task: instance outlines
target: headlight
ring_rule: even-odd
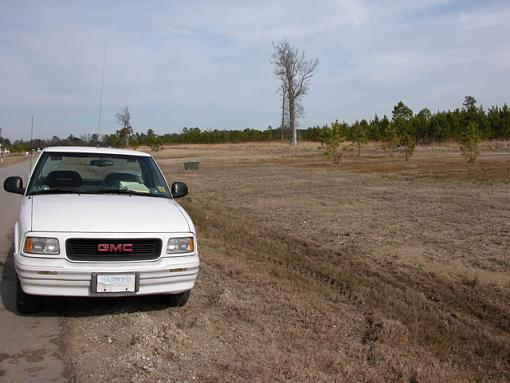
[[[60,253],[58,239],[54,238],[36,237],[27,237],[25,241],[24,248],[24,252],[31,254],[41,254],[56,255]]]
[[[184,238],[170,238],[168,241],[166,253],[169,254],[173,254],[186,253],[193,252],[194,246],[193,237],[188,237]]]

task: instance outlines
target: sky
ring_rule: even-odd
[[[302,101],[305,111],[299,127],[327,124],[337,119],[349,122],[378,115],[390,115],[394,105],[401,100],[416,112],[426,107],[433,111],[460,108],[465,96],[474,95],[482,106],[510,104],[510,1],[399,0],[229,1],[46,1],[0,0],[0,127],[5,138],[30,138],[30,119],[34,116],[34,136],[43,138],[77,136],[98,131],[101,78],[105,48],[106,57],[101,126],[101,134],[110,133],[119,128],[114,115],[126,105],[130,108],[133,129],[140,133],[152,129],[158,134],[179,132],[184,126],[205,129],[234,129],[278,127],[280,118],[279,85],[271,62],[272,42],[287,39],[292,46],[304,50],[307,58],[318,58],[319,66]]]

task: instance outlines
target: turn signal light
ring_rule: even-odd
[[[26,253],[32,253],[32,239],[33,238],[29,237],[25,240],[24,251]]]

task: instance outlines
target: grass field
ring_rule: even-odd
[[[487,143],[475,167],[466,165],[455,146],[419,147],[411,161],[389,156],[376,145],[368,146],[359,158],[354,150],[346,152],[340,165],[331,165],[312,143],[301,143],[295,148],[280,144],[195,145],[168,147],[154,154],[170,181],[179,180],[189,183],[190,195],[180,201],[193,218],[198,230],[202,269],[188,305],[181,309],[167,309],[154,300],[87,301],[79,307],[70,308],[66,322],[68,351],[78,381],[222,381],[364,381],[369,382],[510,381],[510,147],[504,143]],[[183,161],[200,160],[200,170],[192,173],[183,171]],[[92,310],[99,321],[87,315]]]

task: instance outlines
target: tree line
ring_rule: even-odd
[[[133,129],[128,133],[120,129],[113,133],[103,135],[100,140],[97,134],[87,134],[79,137],[71,134],[66,138],[61,138],[54,136],[50,139],[16,140],[12,142],[6,138],[3,139],[3,147],[13,152],[26,152],[50,146],[90,146],[113,147],[123,148],[128,147],[137,148],[140,146],[148,146],[153,150],[157,150],[161,145],[170,144],[202,144],[225,143],[260,142],[273,141],[279,137],[279,129],[274,129],[270,126],[265,130],[250,129],[238,130],[202,130],[197,127],[192,128],[184,127],[180,133],[174,133],[158,135],[151,128],[144,132],[134,132]]]
[[[369,141],[377,141],[386,143],[388,147],[399,145],[411,147],[415,144],[430,144],[459,139],[466,131],[470,125],[475,126],[480,139],[510,139],[510,109],[506,104],[486,109],[479,105],[474,97],[466,96],[461,107],[451,110],[433,113],[427,108],[415,113],[402,102],[396,104],[389,119],[386,115],[380,117],[376,115],[369,120],[361,119],[351,124],[337,121],[327,125],[297,129],[298,140],[321,142],[334,125],[336,130],[345,140],[355,142],[360,150],[363,144]],[[71,134],[65,139],[54,136],[50,139],[35,139],[30,141],[2,139],[2,146],[13,152],[23,152],[48,146],[75,145],[124,147],[150,146],[154,151],[163,144],[225,143],[258,142],[281,141],[283,136],[286,142],[291,135],[285,127],[272,128],[271,126],[264,130],[251,129],[237,130],[203,130],[197,127],[191,128],[185,127],[178,133],[158,135],[150,128],[145,132],[136,132],[125,120],[118,131],[99,138],[97,134],[89,134],[78,137]]]
[[[184,127],[180,133],[174,133],[158,135],[151,129],[148,129],[146,133],[133,132],[126,142],[123,136],[116,133],[103,136],[103,144],[107,146],[121,147],[125,147],[127,141],[130,147],[149,146],[153,150],[157,150],[161,145],[170,144],[203,144],[255,142],[272,141],[277,135],[276,130],[271,127],[265,130],[250,129],[238,130],[221,130],[217,129],[211,130],[202,130],[197,127],[192,128]]]
[[[462,107],[454,110],[442,111],[432,113],[426,107],[415,114],[402,101],[395,105],[390,119],[385,114],[382,118],[376,115],[370,120],[362,119],[351,124],[335,122],[341,125],[346,140],[356,142],[364,138],[371,141],[392,141],[396,135],[395,128],[404,129],[411,139],[418,144],[429,144],[458,139],[465,131],[471,122],[477,125],[482,139],[510,139],[510,109],[507,105],[490,107],[486,111],[482,106],[478,106],[475,98],[471,96],[466,96]],[[302,130],[300,135],[303,140],[320,142],[321,134],[329,126],[325,125],[312,127]]]

